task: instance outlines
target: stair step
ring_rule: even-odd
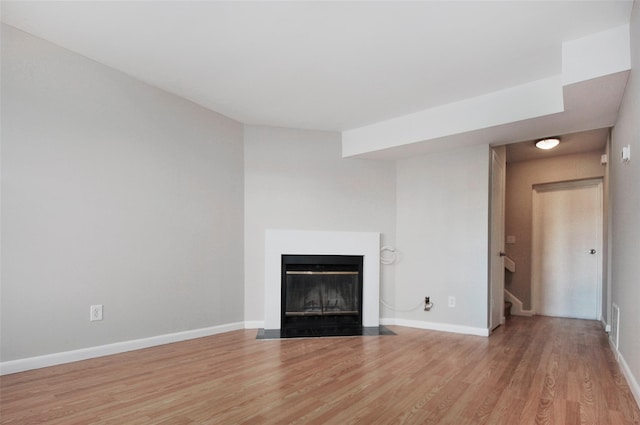
[[[512,303],[509,301],[505,301],[504,304],[504,314],[505,318],[509,318],[511,315],[511,311]]]

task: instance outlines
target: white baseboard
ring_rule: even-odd
[[[622,355],[615,346],[615,344],[610,337],[608,338],[609,344],[613,352],[615,357],[619,364],[625,378],[628,384],[638,406],[640,407],[640,385],[636,377],[632,374],[631,370]]]
[[[512,304],[511,314],[515,316],[526,316],[530,317],[535,315],[535,312],[532,310],[524,310],[522,301],[518,299],[515,295],[508,291],[509,290],[504,289],[505,301],[511,302]]]
[[[601,324],[603,328],[607,333],[611,332],[611,327],[608,323],[607,325],[605,318],[602,316],[601,315],[600,320]]]
[[[489,336],[490,333],[488,329],[441,323],[429,322],[392,318],[380,318],[380,325],[393,325],[404,326],[414,328],[448,332],[452,333],[482,336]]]
[[[213,335],[236,330],[245,329],[244,322],[237,322],[228,324],[168,334],[134,340],[120,342],[75,350],[2,362],[0,362],[0,375],[3,375],[62,364],[120,353],[171,343]]]

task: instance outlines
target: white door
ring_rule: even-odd
[[[536,313],[551,316],[599,320],[601,300],[602,222],[602,181],[599,179],[574,182],[535,186],[533,194],[532,294]]]
[[[505,204],[505,165],[504,146],[492,149],[491,194],[491,230],[490,253],[490,309],[489,320],[490,329],[493,330],[503,322],[504,308],[504,260],[502,253],[504,250],[504,226]]]

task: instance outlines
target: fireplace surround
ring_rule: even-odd
[[[351,256],[362,257],[362,294],[359,300],[362,304],[361,311],[361,329],[374,328],[379,328],[380,248],[380,234],[375,232],[342,232],[320,231],[280,230],[266,230],[265,237],[264,318],[264,332],[281,333],[283,318],[283,312],[281,307],[283,303],[282,283],[283,279],[283,256]]]

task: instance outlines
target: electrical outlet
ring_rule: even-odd
[[[433,306],[433,304],[430,300],[430,297],[428,296],[425,297],[424,311],[430,311]]]
[[[90,321],[99,321],[103,320],[103,305],[92,305],[90,308]]]
[[[448,305],[450,308],[454,308],[456,305],[456,298],[453,296],[449,296],[448,299]]]

